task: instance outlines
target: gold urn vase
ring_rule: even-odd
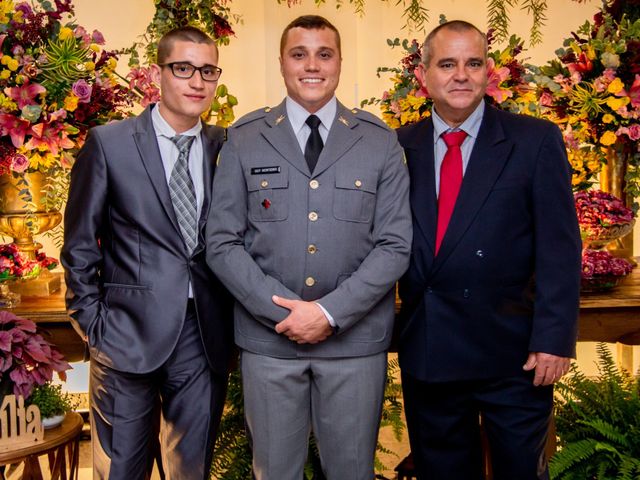
[[[47,211],[44,200],[48,189],[48,180],[45,174],[38,172],[5,175],[0,175],[0,235],[12,237],[13,241],[22,253],[30,260],[35,260],[37,250],[43,248],[41,244],[34,241],[34,235],[50,230],[60,223],[62,216],[59,211]]]

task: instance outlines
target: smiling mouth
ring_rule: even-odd
[[[311,84],[317,84],[322,82],[324,80],[320,78],[304,78],[300,80],[302,82],[300,83]]]

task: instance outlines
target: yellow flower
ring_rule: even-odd
[[[36,170],[39,168],[43,161],[43,157],[37,152],[33,152],[29,157],[29,168]]]
[[[617,94],[623,90],[624,89],[624,85],[620,78],[615,78],[609,85],[607,88],[608,92],[613,94]]]
[[[611,96],[606,98],[606,102],[609,107],[610,108],[614,111],[616,111],[620,108],[627,105],[630,101],[630,97],[621,97],[619,98]]]
[[[62,27],[60,30],[59,35],[59,39],[61,40],[65,40],[71,38],[73,38],[74,34],[73,35],[73,30],[67,27]]]
[[[5,111],[12,111],[17,110],[17,104],[8,97],[2,93],[0,93],[0,109],[4,110]]]
[[[84,65],[87,71],[91,71],[95,70],[95,63],[91,61],[88,61],[87,63],[86,61]]]
[[[613,144],[617,141],[617,137],[614,132],[610,131],[606,131],[600,138],[600,143],[605,146],[609,146]]]
[[[615,119],[615,117],[613,115],[609,114],[605,114],[602,118],[602,122],[605,123],[612,123]]]
[[[590,60],[594,60],[596,58],[596,54],[595,50],[592,45],[587,45],[586,51],[585,52],[587,56]]]
[[[93,51],[97,53],[100,51],[100,46],[98,44],[92,43],[89,48]]]
[[[5,24],[9,22],[9,18],[8,14],[13,11],[14,8],[12,0],[3,0],[1,1],[0,2],[0,23],[1,23]]]
[[[394,114],[386,112],[382,112],[382,116],[384,121],[389,127],[394,129],[397,128],[401,126],[400,121],[396,118]]]
[[[10,70],[15,72],[19,67],[19,61],[13,58],[10,58],[7,63],[7,66]]]
[[[115,71],[115,70],[117,66],[117,61],[113,58],[109,58],[105,63],[104,68],[105,72],[109,73]]]
[[[508,63],[512,60],[512,57],[509,51],[509,49],[505,49],[500,55],[499,62],[500,65],[504,65]]]
[[[2,69],[4,70],[0,71],[0,79],[4,80],[8,79],[11,75],[11,74],[10,70]]]
[[[71,93],[64,99],[64,103],[63,107],[66,111],[71,112],[75,111],[77,109],[78,105],[79,99],[75,94]]]

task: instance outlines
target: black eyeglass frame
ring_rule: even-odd
[[[200,67],[196,67],[188,62],[180,61],[161,64],[158,65],[161,67],[169,67],[172,73],[176,78],[183,79],[191,79],[197,70],[198,71],[203,81],[208,82],[214,82],[218,81],[222,73],[222,69],[218,66],[212,65],[207,64]],[[176,65],[185,66],[190,66],[193,70],[190,75],[186,76],[182,76],[176,73],[175,67]],[[204,78],[202,70],[206,68],[211,68],[217,73],[217,77],[214,79],[208,80]]]

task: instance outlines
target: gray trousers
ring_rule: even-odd
[[[363,357],[325,359],[319,358],[280,359],[242,351],[241,363],[246,418],[253,451],[253,473],[256,480],[299,480],[303,478],[303,468],[307,457],[309,433],[312,428],[318,446],[323,472],[328,480],[372,480],[374,476],[374,459],[386,377],[387,357],[386,353]]]
[[[143,480],[152,462],[153,446],[157,433],[155,422],[156,407],[161,409],[160,440],[163,467],[167,480],[200,480],[208,478],[214,441],[225,398],[227,378],[212,374],[205,356],[195,314],[190,310],[174,352],[160,368],[147,374],[133,374],[116,371],[91,359],[90,369],[90,397],[94,479],[129,480]]]

